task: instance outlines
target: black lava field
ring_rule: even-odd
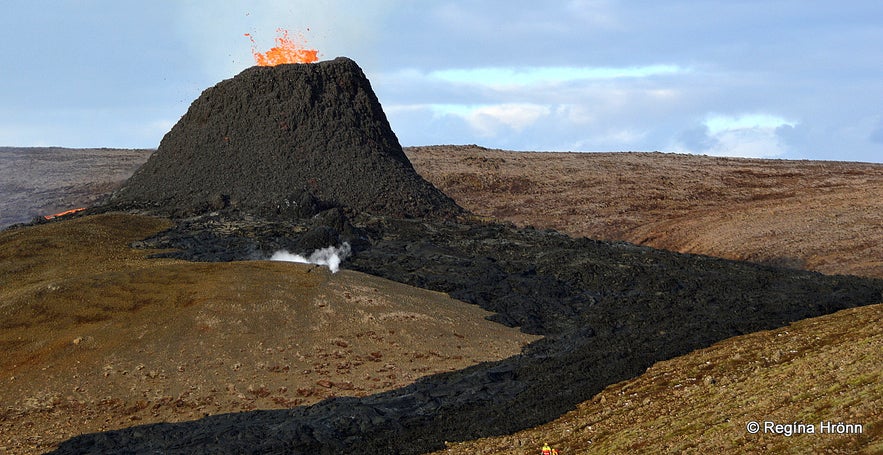
[[[175,252],[161,254],[196,261],[227,261],[265,258],[280,248],[303,253],[348,241],[354,253],[341,266],[443,293],[494,312],[494,321],[545,337],[527,347],[521,355],[459,371],[426,377],[405,388],[363,398],[333,398],[309,407],[217,415],[190,422],[153,424],[78,436],[61,444],[55,453],[230,453],[413,454],[442,449],[446,442],[510,433],[550,421],[614,383],[640,375],[655,362],[681,355],[736,335],[779,327],[798,320],[883,301],[883,280],[822,274],[566,236],[560,233],[489,222],[469,214],[412,170],[365,76],[353,61],[341,58],[329,62],[250,69],[205,91],[164,139],[154,156],[103,206],[88,211],[126,210],[172,217],[176,226],[135,244],[142,248],[175,248]]]

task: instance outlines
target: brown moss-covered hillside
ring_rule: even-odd
[[[131,249],[129,243],[169,226],[168,220],[112,213],[0,232],[0,344],[4,353],[0,361],[0,451],[11,453],[45,453],[63,440],[79,434],[157,422],[190,420],[213,414],[308,405],[333,396],[363,396],[407,385],[420,377],[515,355],[533,337],[483,319],[490,313],[440,294],[345,270],[332,275],[327,268],[301,264],[260,261],[224,263],[202,263],[146,258],[148,251]]]
[[[541,228],[553,228],[572,235],[609,240],[622,240],[657,248],[813,270],[828,274],[841,273],[883,278],[883,176],[883,165],[868,163],[727,158],[656,153],[547,153],[511,152],[472,146],[407,147],[408,155],[418,172],[470,211],[493,218]]]
[[[855,453],[880,454],[883,450],[883,305],[873,305],[797,322],[784,328],[736,337],[678,358],[657,363],[640,377],[610,386],[575,410],[548,424],[507,436],[449,445],[449,449],[437,454],[535,454],[546,441],[563,454],[674,453]],[[764,422],[813,424],[817,434],[801,434],[749,433],[746,429],[749,422]],[[864,427],[859,434],[819,434],[821,422],[860,424]]]

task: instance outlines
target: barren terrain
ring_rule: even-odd
[[[42,453],[73,435],[155,422],[190,420],[208,415],[257,409],[277,409],[312,404],[331,396],[362,396],[404,386],[420,377],[515,355],[526,342],[538,339],[484,319],[490,313],[442,295],[351,271],[332,274],[325,267],[265,261],[200,264],[145,258],[146,252],[129,248],[128,244],[168,226],[164,220],[128,215],[110,214],[0,232],[0,344],[4,352],[0,393],[0,452]]]
[[[40,454],[72,435],[154,422],[191,420],[209,414],[308,405],[331,396],[362,396],[404,386],[420,377],[511,356],[533,338],[484,319],[489,313],[438,294],[347,270],[332,275],[324,268],[286,263],[248,262],[197,264],[167,259],[145,259],[146,252],[127,246],[168,226],[166,221],[146,217],[110,214],[0,232],[0,342],[7,354],[0,364],[0,451]],[[730,159],[653,153],[514,153],[469,146],[436,146],[405,149],[416,170],[467,209],[487,217],[594,238],[629,241],[656,247],[815,270],[883,278],[883,164]],[[879,453],[883,430],[881,376],[883,337],[880,304],[798,322],[785,328],[736,337],[678,358],[659,362],[638,378],[613,385],[554,422],[518,434],[454,446],[448,453],[536,453],[545,440],[568,453],[740,451]],[[40,159],[26,171],[73,179],[51,190],[21,188],[6,208],[35,207],[25,218],[51,210],[38,201],[52,199],[52,211],[88,205],[122,182],[125,166],[136,167],[147,155],[101,156],[121,172],[64,173],[89,161]],[[747,421],[765,419],[783,422],[828,420],[865,425],[862,435],[751,436],[744,430]]]
[[[605,240],[621,240],[659,248],[815,270],[830,274],[844,273],[883,278],[883,168],[882,164],[843,162],[745,159],[654,153],[581,153],[511,152],[472,146],[429,146],[404,149],[417,171],[468,210],[487,217],[540,228],[553,228],[572,235]],[[3,190],[0,194],[0,227],[54,212],[93,204],[97,199],[118,187],[150,154],[142,150],[6,149],[0,172]]]
[[[0,147],[0,229],[12,224],[28,222],[35,217],[49,215],[71,209],[93,205],[100,199],[119,187],[148,157],[153,150],[137,149],[74,149],[55,147]]]
[[[612,385],[573,411],[550,423],[511,435],[456,444],[436,454],[536,454],[545,442],[566,454],[589,453],[804,453],[880,454],[883,450],[883,305],[873,305],[801,321],[784,328],[736,337],[674,359],[657,363],[640,377]],[[786,434],[763,431],[751,435],[746,429],[749,422],[787,424],[812,424],[816,434]],[[862,432],[854,434],[822,434],[822,422],[863,425]]]
[[[572,235],[607,240],[622,240],[657,248],[808,269],[824,273],[883,277],[883,170],[882,164],[842,162],[745,159],[654,153],[517,153],[472,146],[407,147],[408,155],[418,172],[470,211],[493,218],[541,228],[553,228]]]

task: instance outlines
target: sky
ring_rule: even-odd
[[[491,148],[544,151],[656,151],[742,157],[883,162],[883,3],[878,0],[817,1],[813,0],[642,1],[582,0],[541,2],[513,0],[437,1],[395,0],[324,1],[50,0],[6,0],[0,22],[0,146],[36,146],[154,148],[203,90],[254,65],[248,33],[254,37],[259,51],[272,47],[279,27],[301,37],[326,61],[342,55],[354,59],[368,76],[402,145],[476,144]]]

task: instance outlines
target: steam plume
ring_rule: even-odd
[[[351,248],[348,242],[344,242],[340,247],[331,246],[313,251],[308,257],[296,254],[292,254],[285,250],[281,250],[276,252],[271,256],[270,260],[322,265],[327,266],[333,274],[339,270],[339,264],[351,254]]]

